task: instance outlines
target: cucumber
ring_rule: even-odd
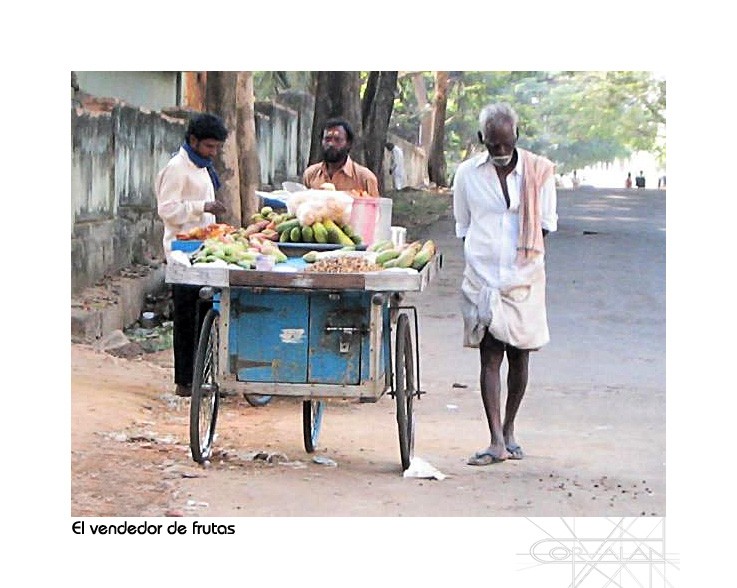
[[[320,222],[315,222],[312,226],[315,242],[319,243],[324,244],[328,242],[328,234],[327,230],[324,225]]]
[[[294,219],[290,219],[282,222],[278,224],[275,228],[279,234],[285,231],[289,230],[290,231],[294,228],[300,226],[299,220],[295,218]]]
[[[411,245],[404,249],[401,253],[397,258],[397,267],[407,268],[411,267],[413,261],[415,257],[420,250],[420,245]]]
[[[354,245],[354,243],[331,219],[326,219],[323,224],[327,230],[329,239],[330,242],[343,245]]]
[[[393,248],[393,244],[391,240],[382,240],[373,243],[369,248],[369,251],[376,252],[380,252],[388,249]]]
[[[383,251],[378,254],[376,258],[376,263],[380,265],[384,265],[388,261],[398,258],[400,256],[400,252],[396,250],[392,249],[391,250]]]

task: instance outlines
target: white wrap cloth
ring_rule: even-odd
[[[522,284],[501,290],[487,286],[478,286],[465,278],[462,286],[461,307],[464,324],[463,346],[478,348],[487,328],[492,336],[519,349],[538,349],[550,341],[547,320],[545,298],[545,268],[538,266],[531,276],[528,284]]]

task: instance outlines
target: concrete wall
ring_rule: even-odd
[[[267,169],[265,174],[261,175],[266,178],[266,184],[279,187],[284,180],[294,180],[297,175],[296,143],[297,139],[297,113],[291,109],[273,102],[256,102],[255,111],[260,115],[257,127],[257,141],[266,143],[270,142],[270,157],[261,165]]]
[[[291,109],[296,115],[296,124],[297,124],[295,145],[296,149],[295,157],[298,174],[300,175],[308,165],[315,105],[313,96],[304,92],[285,92],[278,95],[275,100],[278,103]]]
[[[71,108],[72,153],[71,160],[71,238],[72,292],[77,291],[96,282],[107,273],[113,273],[132,263],[143,263],[148,259],[162,256],[163,226],[157,215],[154,188],[155,175],[181,143],[186,122],[117,103],[108,111],[91,112],[80,108]]]
[[[278,95],[272,102],[259,102],[255,103],[256,129],[261,168],[261,183],[279,190],[283,181],[301,181],[301,176],[308,163],[314,107],[314,98],[307,93],[291,92]]]
[[[429,184],[429,179],[427,165],[427,156],[422,148],[415,145],[395,135],[391,134],[387,136],[387,140],[393,143],[401,149],[404,157],[405,172],[407,187],[418,188],[427,187]],[[383,166],[385,191],[393,188],[393,181],[389,171],[391,163],[391,156],[385,148]]]
[[[75,71],[80,91],[96,96],[117,98],[131,105],[156,110],[179,105],[181,93],[181,77],[179,72],[171,71],[158,72],[150,71]]]
[[[71,251],[72,293],[76,292],[133,263],[144,263],[149,259],[163,257],[162,239],[163,227],[156,211],[154,184],[156,176],[182,142],[186,124],[187,111],[169,109],[169,115],[133,107],[113,98],[101,98],[80,94],[80,98],[71,102]],[[256,125],[262,187],[281,188],[281,182],[286,180],[299,181],[308,160],[314,101],[310,95],[288,94],[272,102],[256,104]]]

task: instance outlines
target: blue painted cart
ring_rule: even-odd
[[[436,254],[421,272],[322,273],[306,271],[301,259],[291,259],[282,267],[292,271],[260,271],[168,264],[166,282],[201,285],[200,296],[213,302],[205,317],[196,349],[190,415],[190,444],[193,460],[202,463],[211,457],[220,398],[219,387],[234,389],[251,398],[292,397],[302,399],[304,448],[309,454],[317,447],[326,399],[354,399],[360,402],[375,402],[388,392],[395,399],[402,469],[408,469],[413,449],[413,399],[422,393],[419,383],[419,331],[416,307],[401,305],[405,292],[423,290],[442,266],[442,255]]]

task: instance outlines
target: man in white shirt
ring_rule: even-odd
[[[526,390],[528,379],[529,352],[540,348],[549,341],[545,302],[544,235],[557,229],[556,194],[553,163],[516,146],[518,135],[518,116],[507,103],[489,105],[481,111],[479,139],[486,147],[485,152],[461,163],[456,172],[453,187],[456,236],[464,240],[465,269],[461,288],[464,323],[464,346],[480,348],[482,399],[491,439],[488,447],[472,455],[467,462],[471,465],[485,465],[512,459],[523,459],[524,453],[514,437],[514,421]],[[501,417],[501,365],[506,354],[508,363],[507,396],[503,423]]]
[[[386,142],[385,146],[391,155],[391,164],[389,170],[390,174],[392,177],[395,190],[401,190],[406,184],[403,152],[398,146],[390,142]]]
[[[226,209],[222,203],[215,200],[215,193],[220,183],[212,161],[227,137],[228,132],[220,118],[212,114],[204,113],[196,116],[189,123],[183,144],[179,150],[159,173],[155,184],[159,215],[164,223],[164,250],[167,257],[171,250],[171,243],[178,233],[183,233],[197,227],[203,227],[216,222],[216,215],[225,213]],[[193,357],[200,326],[195,319],[199,314],[200,325],[206,309],[197,312],[199,286],[174,284],[172,288],[173,310],[173,339],[176,394],[183,397],[190,397],[193,372]]]

